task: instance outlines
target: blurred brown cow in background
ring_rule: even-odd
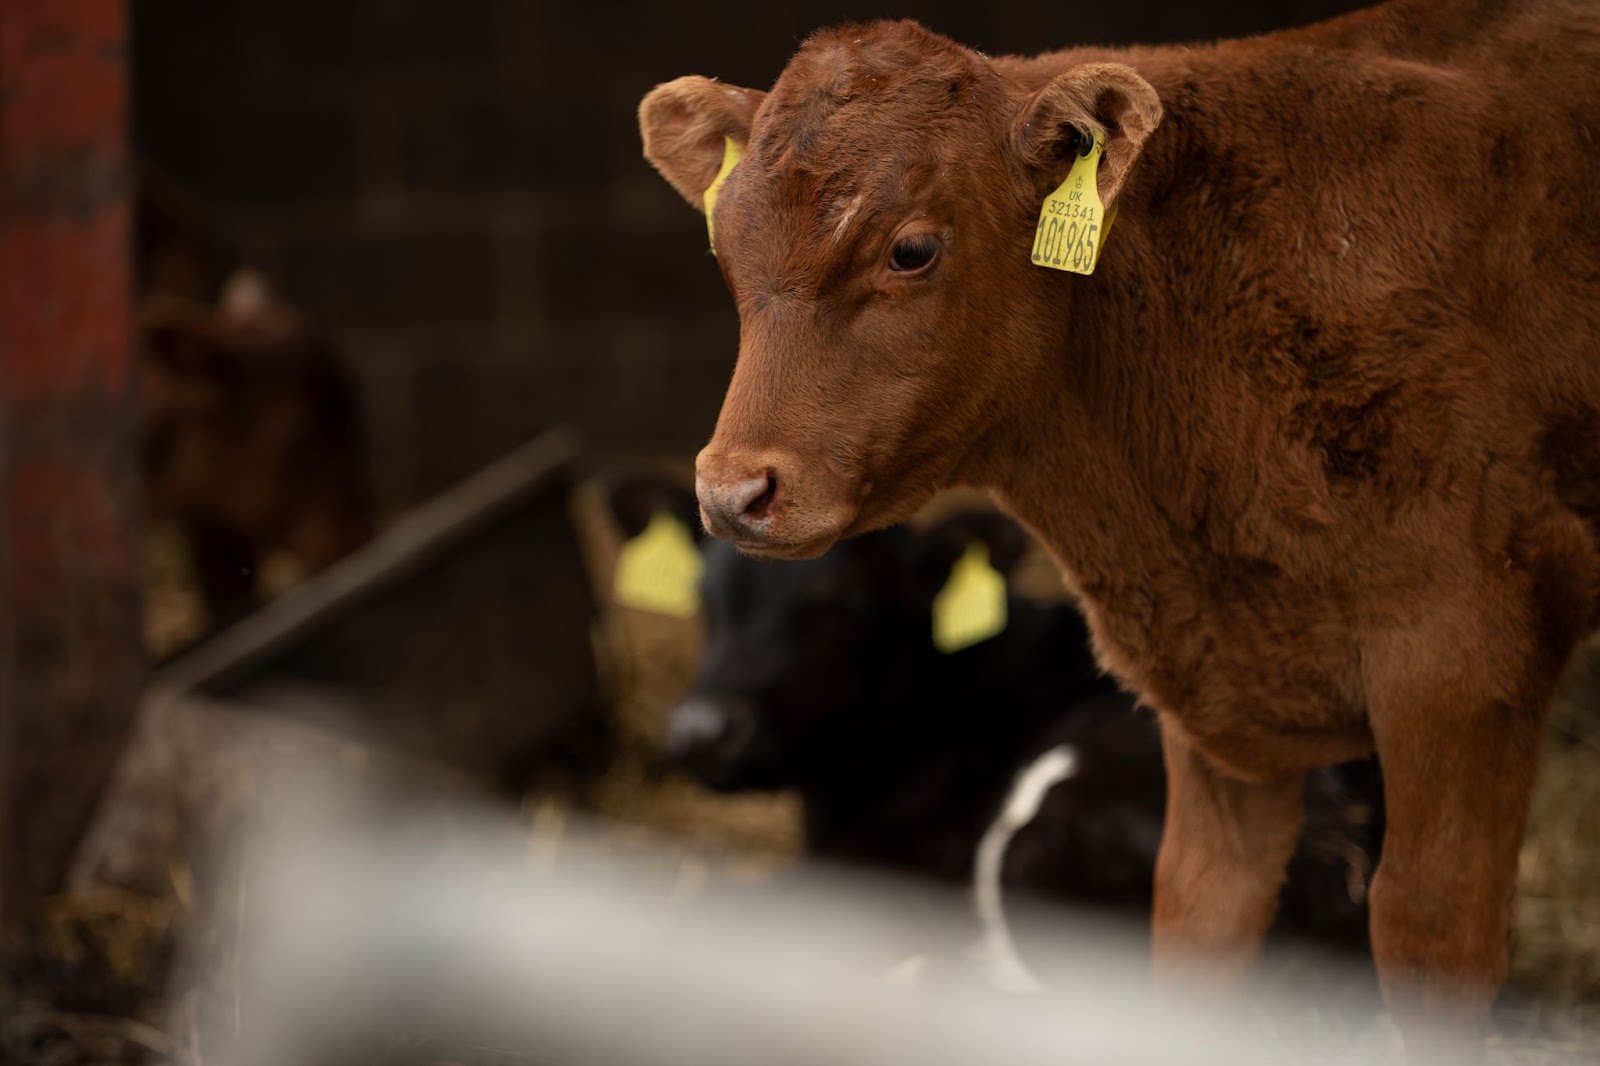
[[[362,414],[354,385],[339,360],[329,333],[302,311],[278,299],[262,274],[236,269],[213,300],[219,253],[181,194],[153,175],[142,186],[140,208],[141,266],[140,355],[143,378],[142,426],[144,497],[148,520],[178,522],[187,538],[195,577],[214,628],[253,606],[261,564],[272,553],[287,552],[306,570],[319,570],[369,539],[374,527]]]

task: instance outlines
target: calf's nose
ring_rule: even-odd
[[[708,527],[713,534],[726,538],[745,539],[762,536],[770,523],[771,509],[778,492],[779,483],[776,471],[770,468],[752,469],[703,461],[697,466],[696,493]]]
[[[690,697],[673,709],[669,717],[666,740],[666,754],[672,761],[701,769],[735,763],[740,759],[754,735],[754,721],[748,714],[736,713],[712,700],[701,697]]]

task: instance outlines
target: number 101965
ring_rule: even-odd
[[[1045,204],[1045,217],[1036,231],[1031,260],[1038,264],[1084,272],[1092,269],[1095,262],[1101,225],[1096,208],[1079,203],[1051,198]]]

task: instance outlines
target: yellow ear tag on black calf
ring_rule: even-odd
[[[933,640],[939,652],[950,653],[994,637],[1005,629],[1007,622],[1007,591],[1005,579],[990,563],[987,546],[981,542],[971,543],[955,564],[944,587],[935,598],[933,605]]]
[[[1104,148],[1104,136],[1096,131],[1091,149],[1075,161],[1064,182],[1048,196],[1042,206],[1031,254],[1032,262],[1039,266],[1087,275],[1094,272],[1111,220],[1104,211],[1098,191],[1097,172]]]
[[[643,531],[622,546],[616,564],[613,593],[617,604],[681,618],[692,618],[699,610],[699,585],[704,564],[691,533],[682,522],[665,513],[657,513]]]
[[[742,145],[725,135],[725,152],[722,164],[712,183],[703,194],[704,211],[708,229],[708,238],[714,254],[714,232],[713,217],[716,200],[722,186],[742,157]]]

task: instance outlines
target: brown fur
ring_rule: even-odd
[[[1196,48],[1087,49],[989,60],[909,23],[847,27],[813,36],[791,62],[747,125],[688,79],[658,87],[640,108],[652,160],[694,204],[720,161],[722,131],[749,142],[718,200],[715,250],[743,321],[739,359],[714,436],[697,464],[707,523],[753,552],[809,557],[840,538],[899,520],[947,483],[983,485],[1042,537],[1083,599],[1102,661],[1160,711],[1168,734],[1169,828],[1157,876],[1156,943],[1163,960],[1197,945],[1244,963],[1268,923],[1305,769],[1378,750],[1388,781],[1391,825],[1373,895],[1374,945],[1391,999],[1419,995],[1430,1008],[1478,1018],[1505,973],[1508,905],[1546,702],[1575,641],[1594,616],[1600,569],[1600,10],[1576,0],[1404,0],[1302,30]],[[1072,129],[1107,133],[1100,192],[1120,209],[1093,277],[1041,270],[1028,257],[1041,200],[1068,172]],[[889,269],[891,248],[908,233],[942,241],[939,261],[915,276]],[[770,477],[759,511],[730,512],[726,486]]]
[[[296,309],[275,299],[259,277],[243,270],[235,275],[218,306],[160,293],[147,297],[141,313],[142,424],[145,508],[152,517],[176,520],[185,528],[200,585],[215,625],[253,604],[260,563],[273,551],[291,552],[310,570],[321,569],[369,539],[373,525],[360,411],[354,387],[335,354],[328,333]]]

